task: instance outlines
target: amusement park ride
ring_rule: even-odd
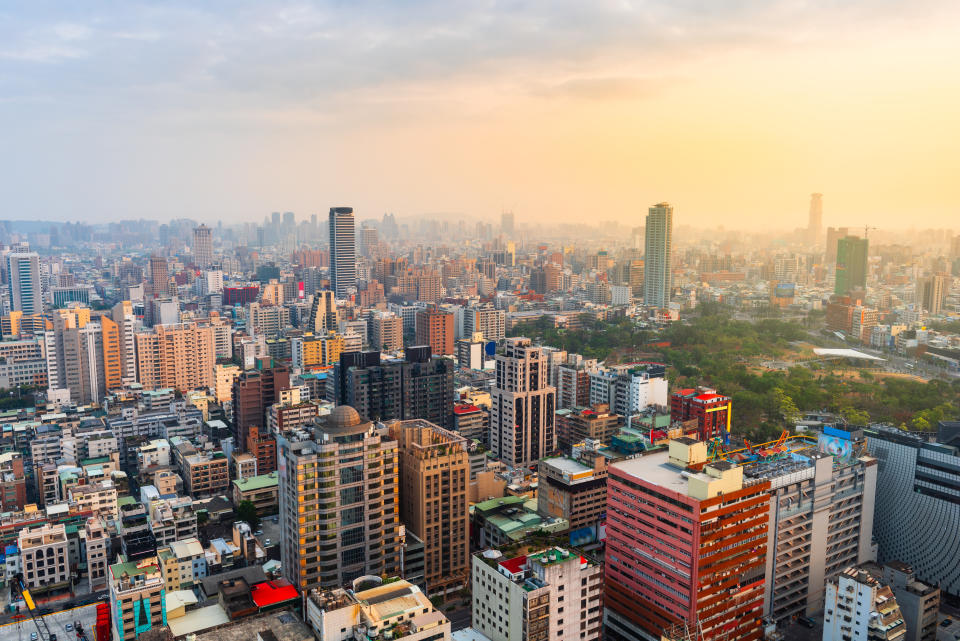
[[[738,465],[743,465],[760,461],[770,461],[786,457],[792,452],[797,452],[816,447],[816,442],[806,435],[790,435],[785,429],[777,440],[758,444],[752,444],[744,438],[745,447],[730,449],[728,439],[720,436],[711,438],[707,443],[708,447],[707,460],[703,463],[697,464],[696,468],[701,468],[711,462],[725,460]],[[799,447],[790,447],[786,441],[800,439],[804,444]]]

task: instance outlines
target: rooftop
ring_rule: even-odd
[[[278,486],[278,477],[277,472],[272,472],[268,474],[249,477],[233,481],[233,484],[241,491],[253,491]]]
[[[685,496],[687,495],[688,481],[681,473],[680,469],[669,464],[669,454],[667,450],[659,450],[636,458],[615,462],[610,465],[611,471],[619,470],[629,475],[663,488],[668,489]],[[692,439],[676,439],[680,441],[687,440],[693,442]]]
[[[258,634],[263,631],[271,631],[278,641],[314,641],[314,635],[291,610],[282,610],[265,615],[237,620],[221,627],[197,634],[195,641],[257,641]]]

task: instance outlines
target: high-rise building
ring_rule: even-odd
[[[960,485],[960,457],[952,446],[928,442],[920,437],[895,428],[872,427],[865,429],[868,451],[879,461],[873,534],[878,545],[877,560],[881,563],[900,561],[911,566],[919,580],[929,585],[938,585],[942,591],[955,596],[960,595],[960,565],[955,562],[960,556],[960,537],[945,537],[944,533],[960,531],[960,503],[957,499],[957,489]]]
[[[463,336],[471,336],[476,333],[482,333],[484,339],[490,341],[501,341],[505,338],[506,318],[505,310],[497,309],[491,305],[486,304],[471,307],[465,310],[463,321]]]
[[[868,239],[854,236],[846,236],[837,241],[835,286],[834,293],[840,295],[848,294],[854,291],[866,291],[866,286],[868,255]]]
[[[400,480],[400,517],[406,528],[424,542],[424,576],[427,592],[443,594],[466,587],[469,580],[469,542],[468,499],[469,467],[466,438],[421,419],[400,421],[389,424],[389,437],[397,442]]]
[[[940,606],[940,588],[927,585],[916,580],[912,567],[897,561],[887,562],[882,568],[872,563],[868,565],[870,573],[891,588],[896,598],[906,625],[906,635],[903,641],[936,641]]]
[[[403,540],[398,511],[397,443],[388,436],[386,428],[377,428],[349,406],[340,405],[311,428],[288,431],[279,438],[278,460],[281,543],[283,575],[302,591],[310,587],[338,588],[363,575],[394,576],[401,572]]]
[[[646,306],[661,308],[667,307],[670,301],[672,286],[672,241],[673,207],[664,201],[650,208],[646,219],[645,236],[644,279],[644,298]]]
[[[7,255],[7,272],[10,292],[11,310],[21,312],[26,315],[39,314],[43,312],[43,302],[41,289],[39,257],[37,253],[31,252],[14,252]]]
[[[455,338],[454,313],[436,308],[428,308],[417,311],[416,320],[416,340],[418,345],[429,345],[432,355],[453,355]]]
[[[677,626],[686,624],[702,631],[697,638],[750,640],[763,638],[764,569],[766,560],[770,481],[744,480],[743,469],[727,461],[706,463],[707,444],[686,438],[669,441],[669,449],[610,464],[608,472],[607,538],[604,621],[607,640],[657,640]]]
[[[197,267],[204,270],[213,264],[212,230],[204,224],[202,224],[193,230],[193,249],[194,261]]]
[[[527,641],[578,640],[595,641],[601,638],[600,612],[602,587],[602,570],[600,565],[580,555],[561,548],[550,548],[535,553],[506,559],[497,550],[487,550],[472,556],[472,619],[474,629],[492,641],[511,641],[522,639]]]
[[[311,305],[309,319],[307,324],[306,331],[312,332],[317,335],[322,335],[332,331],[337,331],[338,327],[338,313],[336,305],[334,292],[329,290],[321,290],[314,293]]]
[[[330,275],[331,287],[337,298],[346,298],[350,289],[356,287],[356,247],[355,238],[356,234],[353,207],[331,207],[329,214],[330,261]]]
[[[155,297],[159,297],[168,296],[170,287],[169,282],[168,262],[164,257],[153,255],[149,259],[150,277],[150,294]]]
[[[371,316],[371,336],[370,343],[376,349],[387,352],[403,349],[403,323],[401,318],[395,314],[381,313],[376,313]]]
[[[111,390],[121,387],[123,381],[121,340],[118,325],[108,317],[102,316],[96,321],[90,321],[90,310],[86,308],[71,308],[57,311],[53,316],[54,330],[45,336],[48,383],[51,389],[70,389],[71,400],[79,404],[98,402]]]
[[[418,418],[426,420],[446,428],[451,428],[454,390],[454,362],[445,358],[431,358],[429,348],[421,346],[406,348],[404,360],[393,359],[381,363],[378,352],[344,354],[335,366],[336,402],[354,407],[361,415],[371,420],[410,420]]]
[[[943,304],[950,279],[949,275],[942,273],[937,273],[920,279],[917,284],[917,302],[929,315],[938,315],[942,312]]]
[[[214,387],[215,346],[213,328],[199,326],[195,323],[156,326],[153,332],[135,334],[135,340],[140,382],[145,389],[169,388],[186,392],[194,389]]]
[[[658,364],[648,364],[636,366],[624,366],[609,368],[595,367],[589,370],[589,405],[608,405],[612,412],[623,417],[631,417],[651,407],[665,407],[667,403],[668,384],[665,378],[665,366]]]
[[[832,227],[828,227],[826,233],[826,250],[825,255],[827,264],[832,265],[836,263],[838,243],[840,239],[850,235],[850,231],[848,227],[842,227],[836,228]]]
[[[618,433],[623,422],[623,417],[611,411],[609,406],[604,404],[591,407],[578,407],[556,410],[557,447],[566,453],[570,453],[573,446],[587,439],[595,440],[605,445],[610,445],[612,437]]]
[[[890,587],[883,584],[866,571],[855,567],[849,567],[836,578],[827,582],[824,609],[823,641],[846,641],[852,639],[868,639],[872,641],[902,641],[906,636],[906,626],[897,601]]]
[[[491,449],[498,458],[510,465],[531,465],[556,449],[555,413],[555,388],[548,384],[547,359],[541,348],[533,346],[529,338],[522,337],[507,338],[504,354],[496,356],[496,383],[491,393]]]
[[[137,324],[131,301],[120,301],[113,306],[111,313],[111,319],[116,324],[119,338],[119,344],[122,379],[124,383],[137,382],[137,365],[135,336]]]
[[[808,224],[807,233],[809,243],[817,243],[820,239],[822,228],[823,209],[822,200],[822,194],[818,193],[812,193],[810,203]]]
[[[515,231],[515,216],[513,212],[503,212],[501,215],[501,233],[506,236],[512,236]]]
[[[259,427],[266,433],[266,410],[279,400],[280,392],[290,387],[290,371],[284,364],[243,372],[234,380],[232,389],[235,445],[239,451],[245,451],[250,428]],[[265,470],[258,468],[259,474],[266,474]]]

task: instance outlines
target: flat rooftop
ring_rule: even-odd
[[[680,473],[681,469],[668,464],[669,454],[667,450],[660,450],[632,459],[623,460],[611,464],[609,468],[618,470],[642,480],[686,496],[688,489],[688,480]]]
[[[553,458],[544,459],[544,463],[563,473],[574,475],[593,471],[593,468],[588,467],[577,461],[567,457],[557,457]]]
[[[196,641],[257,641],[257,636],[261,631],[268,630],[274,633],[278,641],[314,641],[313,633],[291,610],[274,611],[267,615],[242,619],[196,635]]]

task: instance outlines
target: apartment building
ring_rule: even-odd
[[[199,453],[184,457],[183,475],[187,493],[194,498],[204,497],[227,493],[229,488],[229,461],[222,451]]]
[[[232,481],[232,495],[233,503],[236,507],[243,501],[250,501],[256,508],[259,515],[271,515],[277,513],[279,505],[279,486],[278,475],[275,471],[268,474],[243,478]]]
[[[530,641],[550,641],[560,639],[596,640],[601,638],[602,582],[602,567],[578,554],[561,548],[550,548],[533,554],[505,559],[500,552],[490,549],[472,556],[472,613],[473,627],[492,641],[511,641],[519,639]]]
[[[207,563],[204,548],[196,537],[177,541],[158,548],[157,557],[167,591],[178,590],[192,590],[201,580],[207,576]]]
[[[139,381],[145,389],[169,388],[183,391],[214,387],[214,368],[216,357],[213,328],[202,327],[194,323],[155,326],[151,333],[139,333],[135,336]]]
[[[66,527],[64,523],[54,524],[47,523],[35,528],[25,528],[19,532],[18,540],[24,584],[33,592],[45,592],[69,586],[71,574]]]
[[[378,313],[371,315],[371,336],[370,343],[373,348],[387,352],[398,350],[403,348],[403,320],[398,316],[393,314]]]
[[[556,413],[557,447],[564,452],[570,452],[574,445],[588,439],[594,440],[609,446],[613,437],[619,433],[623,421],[623,417],[611,411],[609,405],[597,405],[592,407],[575,407],[567,409],[558,409]]]
[[[108,585],[108,564],[110,540],[102,521],[99,517],[91,517],[86,520],[84,528],[84,536],[85,556],[87,564],[87,576],[88,588],[91,593],[107,589]]]
[[[463,321],[463,335],[472,336],[477,333],[481,334],[483,339],[489,341],[501,341],[505,338],[506,324],[506,310],[498,309],[486,303],[485,305],[473,306],[465,310]]]
[[[196,512],[193,506],[193,500],[189,497],[174,497],[151,500],[149,508],[149,526],[157,545],[168,545],[176,541],[194,538],[198,537],[198,525]]]
[[[476,440],[486,447],[489,447],[489,413],[475,405],[464,403],[456,403],[453,408],[453,430],[468,440]]]
[[[290,431],[280,437],[278,457],[280,519],[284,576],[302,590],[315,584],[323,588],[337,588],[362,575],[395,575],[401,570],[402,527],[399,521],[397,445],[387,432],[362,419],[352,407],[340,405],[311,428]]]
[[[165,590],[165,584],[158,560],[155,556],[150,556],[138,561],[127,561],[123,559],[110,567],[110,601],[112,638],[118,641],[133,641],[142,634],[167,625]]]
[[[99,482],[72,486],[67,492],[69,500],[75,503],[81,511],[90,511],[93,516],[114,519],[119,518],[119,508],[117,503],[118,493],[116,485],[110,480],[103,480]]]
[[[698,428],[698,439],[703,441],[716,437],[724,437],[730,432],[732,416],[732,398],[719,394],[715,390],[701,387],[694,389],[683,389],[675,391],[671,396],[671,420],[680,421],[696,420]]]
[[[668,386],[665,376],[665,366],[652,363],[636,366],[607,368],[595,367],[588,370],[587,375],[590,381],[590,406],[607,405],[612,412],[624,417],[631,417],[650,407],[665,407],[668,402]]]
[[[416,344],[429,346],[431,355],[453,355],[455,338],[454,317],[453,313],[435,308],[420,309],[416,315]]]
[[[469,534],[468,501],[469,468],[467,442],[462,436],[421,419],[398,421],[388,425],[390,439],[397,441],[400,479],[400,520],[424,543],[425,567],[424,578],[428,594],[442,594],[465,587],[469,579]]]
[[[570,529],[574,531],[586,527],[594,527],[606,510],[607,480],[607,458],[598,452],[599,441],[586,441],[573,446],[571,455],[541,459],[538,465],[538,478],[539,482],[537,494],[538,512],[546,516],[565,519],[569,522]]]
[[[0,455],[0,508],[4,512],[9,512],[22,510],[26,502],[26,479],[23,462],[23,456],[18,452],[6,452]]]
[[[895,597],[890,587],[883,584],[863,569],[852,567],[846,569],[834,579],[827,581],[824,608],[823,641],[846,641],[856,639],[867,639],[871,641],[903,641],[906,637],[906,625]]]

